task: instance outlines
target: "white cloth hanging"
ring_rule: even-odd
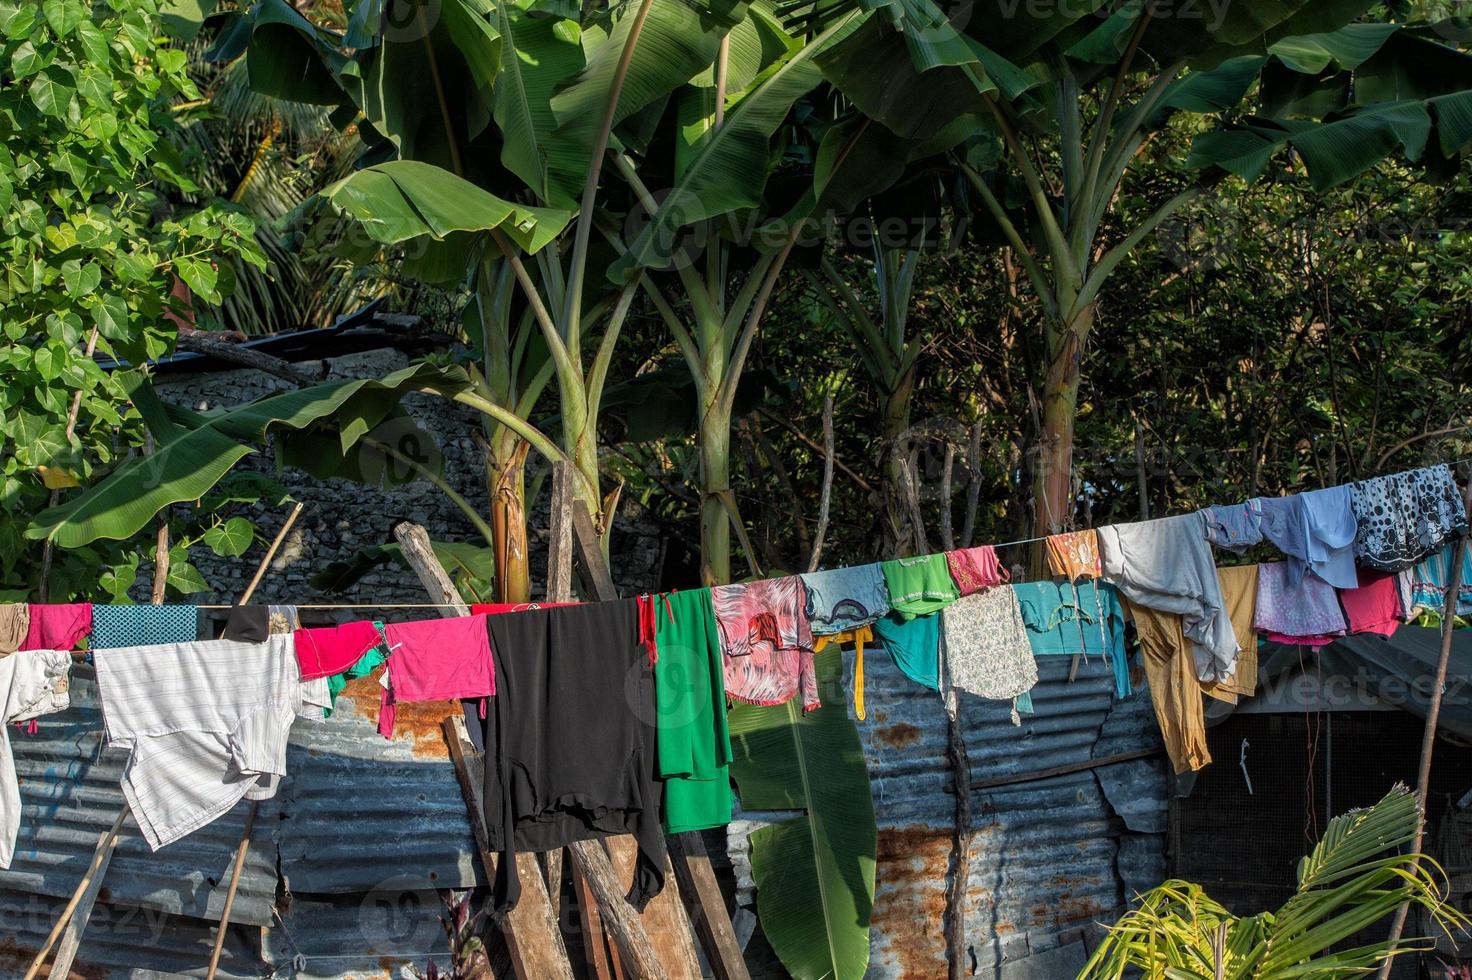
[[[10,868],[21,820],[21,802],[17,775],[10,743],[10,725],[66,709],[69,705],[69,672],[72,658],[68,652],[51,650],[30,650],[13,653],[0,660],[0,696],[3,700],[3,722],[0,726],[0,868]]]

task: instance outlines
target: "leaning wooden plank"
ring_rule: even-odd
[[[560,461],[552,465],[551,498],[549,513],[548,557],[545,599],[549,602],[567,602],[572,600],[572,556],[573,482],[577,477],[571,463]]]
[[[690,916],[694,921],[716,980],[750,980],[750,976],[707,851],[699,833],[691,831],[668,836],[670,855]]]
[[[637,980],[671,980],[676,975],[667,969],[644,927],[641,917],[626,900],[628,887],[610,859],[608,852],[599,841],[586,840],[573,843],[567,847],[580,873],[588,883],[601,914],[605,928],[616,946],[628,973]],[[612,838],[628,840],[632,846],[632,838]]]
[[[440,611],[442,616],[448,617],[469,615],[470,609],[461,597],[451,578],[435,555],[427,532],[422,526],[409,522],[401,522],[393,528],[393,532],[400,545],[403,557],[418,576],[435,602],[442,604]]]
[[[517,854],[517,871],[521,886],[521,899],[507,914],[502,927],[516,975],[523,980],[570,980],[573,976],[568,956],[535,854],[530,852]],[[489,880],[495,881],[499,858],[490,848],[483,818],[482,790],[483,784],[483,756],[475,751],[462,716],[456,715],[446,719],[443,725],[452,759],[459,779],[483,868]]]
[[[575,862],[571,862],[571,873],[578,906],[580,923],[589,975],[594,980],[622,980],[621,964],[607,939],[598,908],[590,887],[579,871]]]
[[[100,836],[91,862],[74,893],[33,960],[25,975],[23,980],[34,980],[58,939],[73,920],[74,916],[85,906],[84,918],[75,930],[74,946],[79,941],[86,924],[85,916],[90,916],[90,911],[97,897],[122,826],[130,811],[128,804],[124,802],[110,829]]]
[[[671,980],[700,980],[701,974],[693,931],[680,896],[679,884],[666,859],[665,886],[646,906],[639,918],[646,933],[650,936],[656,954]],[[638,845],[632,836],[616,836],[604,840],[625,893],[634,881]]]
[[[578,550],[582,558],[581,566],[591,579],[596,597],[601,601],[610,601],[617,598],[617,591],[608,566],[602,555],[601,541],[585,503],[581,500],[575,500],[573,507],[573,530]]]

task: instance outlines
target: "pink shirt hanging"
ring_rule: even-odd
[[[29,609],[30,622],[26,637],[19,649],[24,650],[73,650],[84,636],[90,633],[92,625],[92,604],[88,603],[70,604],[30,604]]]
[[[295,653],[303,681],[342,673],[358,662],[362,655],[377,645],[382,640],[378,630],[371,621],[364,620],[331,627],[301,629],[294,632]]]
[[[947,568],[961,596],[967,596],[1007,581],[1010,575],[1002,569],[995,547],[988,545],[956,550],[946,553]]]
[[[1402,614],[1397,588],[1397,577],[1395,573],[1383,572],[1361,566],[1357,568],[1358,588],[1340,591],[1339,600],[1347,618],[1350,633],[1372,633],[1388,636],[1392,635],[1400,625]]]
[[[389,739],[393,734],[397,703],[489,697],[495,694],[494,670],[486,622],[487,616],[483,614],[386,625],[385,636],[390,653],[384,676],[378,730]]]

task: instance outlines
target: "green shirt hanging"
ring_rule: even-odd
[[[667,832],[674,833],[726,825],[732,818],[732,798],[729,775],[731,752],[726,716],[722,653],[709,589],[697,589],[656,597],[657,617],[655,679],[657,704],[658,762],[657,775],[664,781],[663,820]]]
[[[944,553],[885,561],[880,565],[890,596],[891,610],[902,620],[937,612],[959,599],[959,590],[951,577]]]

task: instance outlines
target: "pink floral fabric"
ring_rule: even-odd
[[[727,695],[737,700],[760,705],[777,705],[801,695],[805,712],[820,706],[813,656],[813,635],[805,611],[807,593],[799,576],[716,587],[711,589],[723,657],[723,673]]]
[[[1008,580],[1009,574],[1002,568],[995,547],[988,545],[966,549],[954,550],[946,554],[947,567],[960,595],[964,597],[998,585]]]

